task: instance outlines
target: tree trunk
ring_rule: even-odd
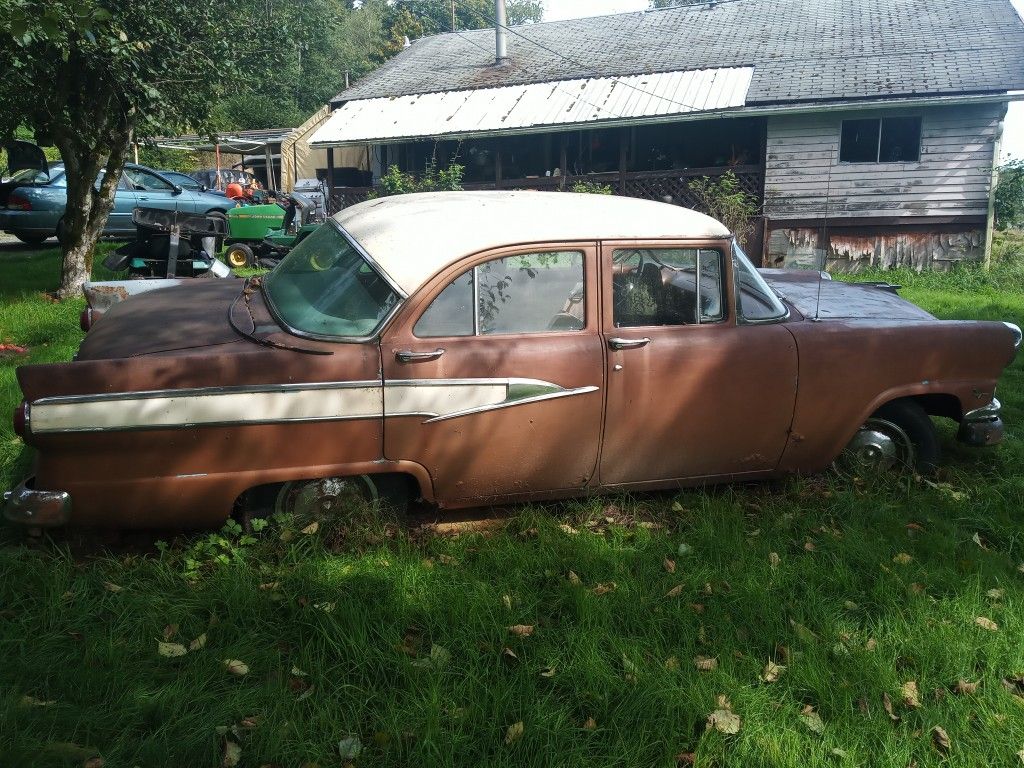
[[[98,138],[97,146],[84,146],[80,137],[71,132],[57,131],[54,138],[64,160],[67,183],[67,202],[61,228],[62,265],[60,286],[57,293],[59,298],[64,299],[80,296],[83,284],[90,279],[95,248],[114,203],[114,198],[133,133],[131,126],[112,126],[109,134]],[[101,170],[106,171],[98,188],[96,182]]]

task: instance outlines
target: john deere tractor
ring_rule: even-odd
[[[252,267],[257,265],[272,266],[293,247],[319,226],[320,222],[307,220],[316,206],[302,195],[293,193],[288,195],[285,204],[274,203],[242,205],[227,211],[228,228],[223,259],[232,268]]]

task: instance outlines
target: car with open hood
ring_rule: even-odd
[[[859,473],[905,467],[928,471],[940,460],[933,416],[956,421],[960,440],[976,446],[996,444],[1003,434],[995,384],[1021,344],[1021,330],[1010,323],[942,321],[904,300],[887,284],[844,284],[817,272],[758,271],[716,220],[678,206],[629,198],[544,192],[446,192],[381,198],[345,209],[294,248],[271,273],[243,281],[214,281],[151,291],[114,305],[93,322],[73,362],[24,366],[16,372],[25,399],[16,413],[16,430],[37,452],[34,476],[7,495],[5,515],[22,523],[141,527],[217,525],[230,515],[329,510],[349,492],[368,499],[418,497],[444,508],[566,497],[619,489],[657,489],[823,471],[837,461]]]

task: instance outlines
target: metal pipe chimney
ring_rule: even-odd
[[[507,65],[509,61],[507,41],[507,20],[505,0],[495,0],[495,33],[496,55],[495,66],[502,66]]]

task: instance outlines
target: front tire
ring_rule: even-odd
[[[243,243],[235,243],[228,246],[225,255],[225,262],[232,268],[237,269],[249,267],[255,265],[255,258],[252,249],[247,245]]]
[[[21,232],[13,232],[14,236],[20,241],[25,244],[33,247],[37,247],[43,244],[51,235],[30,234]]]
[[[932,474],[937,469],[941,453],[938,436],[934,425],[922,406],[911,399],[902,399],[888,403],[877,410],[862,426],[836,461],[836,466],[841,472],[858,475],[878,475],[886,472],[911,470],[923,474]]]

